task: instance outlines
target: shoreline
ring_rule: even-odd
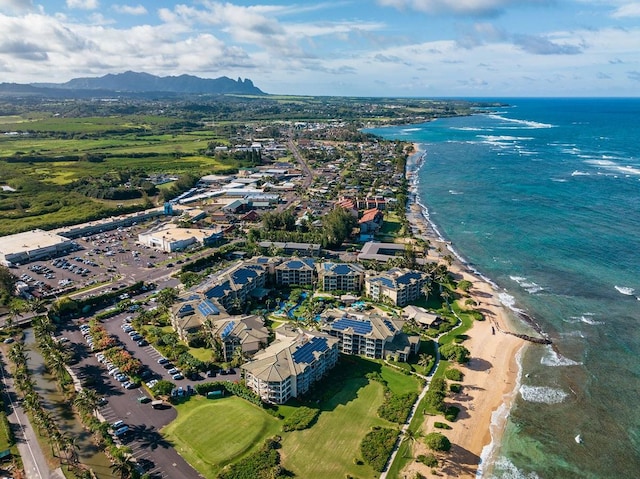
[[[438,456],[440,465],[436,468],[437,475],[430,474],[432,469],[414,461],[405,468],[409,478],[416,471],[428,478],[437,478],[481,477],[490,472],[495,453],[500,444],[508,416],[519,388],[521,373],[520,359],[528,343],[522,339],[505,332],[513,329],[516,320],[509,314],[519,314],[503,304],[500,290],[496,284],[469,265],[441,235],[436,225],[431,222],[427,207],[421,203],[417,190],[419,182],[418,171],[427,152],[414,142],[414,152],[407,160],[407,174],[410,184],[407,218],[415,236],[429,241],[433,248],[440,248],[442,252],[429,259],[437,261],[448,251],[454,258],[449,270],[457,280],[466,279],[473,284],[468,295],[477,302],[476,308],[484,314],[486,320],[474,323],[464,344],[470,351],[472,358],[468,364],[454,366],[464,372],[463,391],[449,398],[446,403],[459,407],[461,411],[457,420],[451,424],[452,429],[439,431],[446,435],[452,443],[451,452]],[[432,426],[435,421],[443,421],[442,417],[427,417],[420,429],[423,434],[438,430]],[[412,455],[429,454],[427,447],[417,442]]]

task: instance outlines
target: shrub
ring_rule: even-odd
[[[456,420],[460,410],[458,407],[454,406],[450,406],[448,407],[447,407],[444,415],[446,420],[453,422]]]
[[[297,408],[284,422],[283,427],[283,431],[303,430],[311,426],[317,418],[320,412],[318,409],[314,409],[303,406]]]
[[[172,391],[175,387],[175,384],[167,380],[161,380],[156,383],[152,389],[153,394],[156,396],[166,396],[170,395]]]
[[[378,410],[378,415],[382,418],[392,422],[403,424],[407,419],[410,413],[412,407],[417,398],[417,394],[412,392],[401,395],[398,395],[388,391],[385,395],[385,400]]]
[[[453,368],[445,370],[445,377],[450,380],[455,381],[462,381],[464,377],[464,375],[460,370]]]
[[[449,430],[452,428],[448,424],[440,422],[434,422],[434,427],[436,428]]]
[[[451,447],[451,444],[448,438],[440,433],[434,432],[426,435],[424,439],[425,443],[431,450],[438,451],[449,451]]]
[[[397,439],[398,431],[393,429],[385,428],[377,428],[366,434],[361,443],[360,448],[364,461],[372,467],[375,471],[379,472],[383,471],[390,456]]]
[[[458,344],[450,343],[440,347],[440,352],[442,357],[447,360],[451,361],[455,361],[461,364],[469,362],[470,356],[470,352],[467,348],[463,346]]]
[[[217,479],[265,479],[282,477],[287,475],[286,471],[280,466],[280,456],[276,448],[278,442],[271,440],[267,440],[261,449],[230,466],[217,475]]]
[[[450,385],[450,391],[457,394],[461,392],[463,388],[461,384],[455,384],[455,383]]]
[[[427,454],[429,455],[420,455],[417,457],[417,461],[424,464],[429,467],[437,467],[438,463],[438,461],[436,457],[432,454]]]

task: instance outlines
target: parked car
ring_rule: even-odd
[[[170,374],[173,375],[178,373],[180,371],[176,368],[174,367],[168,370],[169,375]]]
[[[165,364],[169,362],[170,361],[166,358],[162,357],[157,360],[158,365],[159,364]]]
[[[180,380],[184,379],[184,377],[181,373],[177,373],[172,376],[172,379],[176,380]]]

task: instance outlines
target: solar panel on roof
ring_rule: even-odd
[[[389,288],[395,288],[395,286],[394,282],[390,278],[384,277],[378,277],[374,280]]]
[[[303,263],[301,261],[293,260],[287,263],[288,268],[293,269],[299,269],[303,267]]]
[[[341,318],[341,319],[334,321],[332,325],[333,329],[345,330],[351,327],[356,334],[364,335],[369,333],[373,330],[370,321],[363,321],[346,318]]]
[[[351,273],[352,269],[348,266],[350,265],[342,264],[341,265],[337,265],[333,268],[333,272],[336,274],[341,275],[345,275]]]
[[[235,326],[235,322],[234,321],[230,321],[225,327],[222,333],[221,334],[221,338],[224,339],[231,333]]]
[[[190,304],[185,304],[180,307],[178,311],[178,315],[180,316],[184,316],[186,315],[194,312],[194,307]]]
[[[311,363],[315,358],[314,352],[325,352],[328,348],[326,338],[315,337],[309,341],[298,348],[292,355],[292,359],[298,364],[303,363]]]
[[[244,284],[248,283],[249,279],[256,277],[256,272],[252,270],[247,268],[243,268],[235,271],[232,275],[233,281],[237,284]]]
[[[395,326],[388,320],[383,320],[384,324],[388,327],[391,332],[395,332],[396,330]]]
[[[231,290],[229,282],[225,281],[224,283],[214,286],[203,294],[208,298],[219,298],[225,296],[226,292]]]
[[[219,309],[210,301],[209,300],[205,300],[198,304],[198,309],[204,317],[205,316],[212,315],[216,315],[220,313]]]
[[[398,283],[404,284],[408,284],[409,283],[414,279],[419,280],[421,276],[420,273],[414,272],[409,272],[397,278]]]

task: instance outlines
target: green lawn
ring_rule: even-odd
[[[416,379],[377,363],[356,358],[343,358],[342,362],[349,360],[352,364],[340,366],[351,373],[350,377],[339,377],[340,386],[318,405],[322,411],[316,424],[308,430],[291,432],[283,436],[283,446],[281,450],[283,466],[298,476],[306,479],[343,478],[347,474],[356,477],[379,477],[368,465],[357,465],[354,459],[361,459],[359,447],[362,439],[374,426],[399,427],[377,417],[377,410],[383,401],[383,386],[376,382],[368,383],[363,375],[370,370],[379,370],[392,390],[398,393],[417,391],[418,383]],[[341,371],[338,375],[345,373]]]
[[[211,400],[196,396],[185,403],[177,406],[178,418],[163,430],[164,436],[175,445],[177,451],[195,468],[207,478],[214,478],[222,467],[259,448],[266,438],[279,434],[281,427],[281,422],[272,417],[262,410],[244,400],[234,397]]]

